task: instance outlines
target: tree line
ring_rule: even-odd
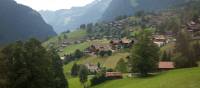
[[[0,88],[68,88],[68,83],[63,73],[63,67],[62,69],[63,64],[60,58],[53,48],[48,50],[41,46],[41,42],[35,39],[31,39],[25,42],[19,41],[18,41],[12,44],[8,45],[1,50],[0,57]]]

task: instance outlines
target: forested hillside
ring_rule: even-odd
[[[40,40],[44,40],[48,38],[50,36],[55,36],[56,34],[53,30],[53,29],[50,25],[46,24],[42,18],[39,13],[30,8],[16,3],[15,1],[11,0],[0,0],[0,44],[4,44],[12,42],[18,40],[24,40],[34,37]]]
[[[94,23],[104,21],[112,21],[117,17],[127,15],[125,16],[130,16],[134,14],[139,11],[143,10],[148,11],[154,11],[158,10],[165,9],[174,5],[176,5],[184,2],[186,0],[94,0],[92,3],[87,5],[83,7],[74,7],[70,9],[66,9],[55,11],[40,11],[41,16],[42,15],[46,22],[52,25],[57,33],[60,33],[69,30],[73,30],[79,27],[79,25],[83,24]]]
[[[127,15],[128,16],[132,15],[137,12],[142,10],[147,11],[153,11],[165,9],[171,7],[175,5],[177,5],[181,4],[185,2],[185,0],[113,0],[110,4],[109,6],[103,15],[102,20],[110,21],[115,19],[116,17],[121,16]]]

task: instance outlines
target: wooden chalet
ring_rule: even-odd
[[[167,42],[167,38],[163,35],[154,35],[153,38],[153,42],[159,46],[160,47],[166,44]]]
[[[112,49],[115,50],[123,48],[128,48],[132,47],[133,43],[134,45],[134,40],[126,39],[128,38],[124,38],[120,40],[111,40],[110,44],[111,44]]]
[[[162,61],[160,62],[159,62],[158,66],[159,70],[170,70],[175,68],[175,66],[174,62],[168,61]]]
[[[108,78],[115,79],[119,79],[123,78],[123,76],[121,72],[106,72],[105,77]]]
[[[101,44],[95,44],[91,45],[88,49],[87,47],[87,52],[93,53],[96,54],[101,51],[107,51],[112,50],[110,45],[108,44],[103,44],[105,45]]]
[[[85,64],[85,65],[89,71],[89,72],[96,73],[94,72],[99,72],[100,70],[97,65],[91,64]]]
[[[188,23],[187,22],[187,27],[188,31],[192,33],[200,31],[200,23],[199,23],[192,21]]]

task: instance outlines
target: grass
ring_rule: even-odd
[[[200,88],[200,68],[191,68],[189,69],[184,69],[174,70],[166,72],[164,72],[161,74],[153,77],[145,78],[129,78],[118,80],[110,81],[96,86],[91,88]]]
[[[79,39],[87,35],[87,34],[86,30],[84,30],[78,29],[80,30],[72,31],[74,32],[60,34],[61,35],[57,36],[51,38],[47,41],[43,43],[43,47],[44,45],[45,47],[49,45],[51,43],[53,43],[58,44],[59,42],[58,38],[60,37],[63,41],[63,38],[64,34],[66,34],[68,38],[68,40],[74,40]]]
[[[68,38],[71,39],[78,39],[86,35],[87,34],[86,30],[78,30],[67,34]]]
[[[78,44],[70,45],[64,48],[63,52],[60,53],[61,57],[62,56],[65,54],[69,54],[73,53],[78,49],[82,51],[88,47],[89,47],[90,43],[89,45],[89,42],[83,42],[85,43]]]
[[[83,88],[82,84],[80,83],[79,78],[70,78],[69,80],[68,78],[69,88]]]
[[[113,69],[115,68],[117,63],[120,59],[120,58],[124,58],[124,59],[130,54],[128,53],[116,53],[111,56],[103,58],[95,56],[91,56],[85,57],[75,62],[78,64],[84,64],[88,63],[97,64],[98,62],[102,64],[103,67],[109,68],[113,68]],[[66,76],[69,76],[69,74],[73,65],[75,61],[71,62],[69,64],[65,65],[64,65],[63,69],[64,67],[64,72]]]
[[[102,66],[105,67],[114,69],[115,68],[117,63],[121,58],[126,59],[126,57],[130,54],[128,53],[115,53],[111,56],[107,57],[102,57],[104,58],[97,56],[92,56],[83,58],[77,62],[80,64],[84,64],[88,63],[97,64],[98,62],[101,63]]]
[[[64,48],[63,52],[59,54],[62,56],[65,54],[69,54],[73,53],[78,49],[82,51],[90,46],[90,45],[95,44],[107,44],[110,42],[108,40],[104,39],[100,40],[97,40],[89,41],[82,43],[78,44],[70,45]]]

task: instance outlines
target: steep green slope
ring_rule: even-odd
[[[200,88],[200,68],[189,68],[191,69],[187,69],[173,70],[168,72],[164,72],[156,76],[147,78],[130,78],[118,80],[110,81],[96,86],[91,88]]]
[[[51,43],[58,44],[59,42],[59,38],[60,36],[61,40],[65,40],[63,39],[64,35],[66,35],[68,40],[74,40],[79,39],[85,36],[86,36],[87,32],[86,34],[86,30],[78,30],[68,33],[64,33],[57,36],[51,38],[43,43],[43,47],[44,45],[45,47],[49,45]],[[54,45],[57,46],[59,45]]]

